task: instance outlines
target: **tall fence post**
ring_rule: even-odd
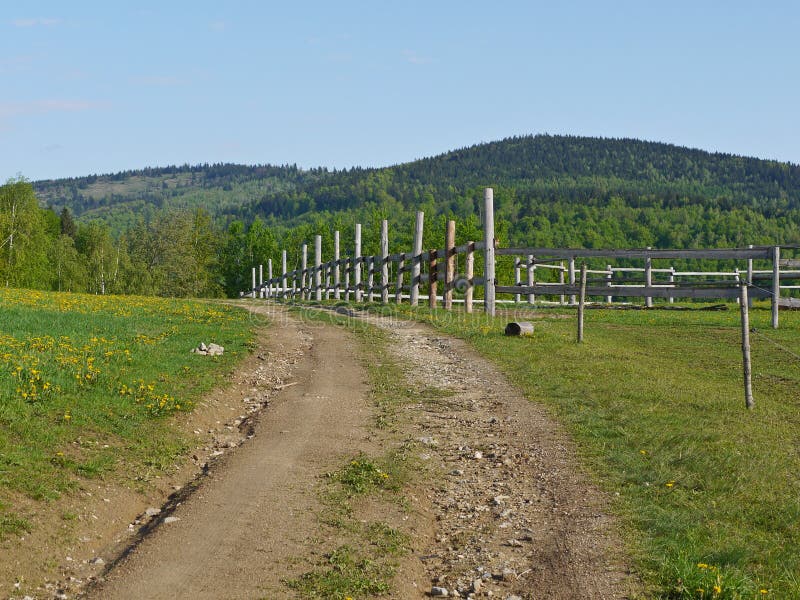
[[[448,220],[447,225],[445,239],[445,259],[446,259],[443,303],[445,310],[452,310],[455,273],[455,236],[456,224],[454,220]]]
[[[315,248],[314,271],[314,293],[316,301],[321,301],[322,299],[321,279],[322,245],[322,235],[315,235]]]
[[[256,268],[252,267],[252,288],[251,296],[252,298],[256,298]]]
[[[465,313],[473,313],[473,302],[474,286],[473,282],[474,278],[474,241],[467,241],[467,251],[465,261],[465,272],[466,286],[464,302],[465,302]]]
[[[263,264],[259,264],[259,275],[258,279],[259,283],[258,288],[258,298],[264,298],[265,294],[263,286]]]
[[[286,298],[287,286],[287,251],[282,249],[282,270],[281,293],[281,298]]]
[[[780,247],[776,245],[773,249],[773,275],[772,298],[772,326],[774,329],[778,329],[779,319],[780,284]]]
[[[749,332],[750,332],[749,322],[748,297],[748,286],[746,283],[740,286],[740,300],[741,318],[742,338],[743,368],[745,399],[745,404],[748,409],[752,409],[754,405],[752,390],[752,376]]]
[[[381,259],[381,303],[385,305],[388,304],[389,298],[389,270],[388,257],[389,253],[388,232],[388,220],[382,220],[381,227],[380,247]]]
[[[645,259],[645,284],[646,288],[652,287],[652,257],[648,254]],[[645,298],[645,306],[650,309],[653,305],[653,300],[652,296],[648,295]],[[649,250],[652,248],[649,246],[645,249]]]
[[[362,298],[361,281],[361,269],[362,265],[361,248],[361,224],[355,224],[354,255],[352,260],[353,270],[353,276],[354,296],[355,302],[361,302]]]
[[[612,286],[612,282],[613,274],[612,265],[607,265],[606,270],[607,268],[606,281],[606,287],[611,288]],[[606,295],[606,303],[611,304],[613,299],[611,295]]]
[[[421,259],[423,239],[423,233],[424,213],[421,211],[417,211],[416,216],[412,253],[410,303],[413,307],[418,305],[421,268]]]
[[[341,296],[340,287],[341,289],[340,272],[340,233],[337,229],[334,233],[334,268],[333,266],[334,274],[334,299],[339,300]]]
[[[496,312],[495,305],[495,286],[496,282],[495,269],[495,244],[493,188],[486,188],[484,192],[484,239],[485,245],[484,254],[485,258],[484,275],[484,284],[485,312],[491,316],[495,316]]]
[[[521,287],[521,259],[518,257],[514,257],[514,278],[516,287]],[[519,303],[521,299],[521,294],[517,293],[514,296],[515,303]]]
[[[310,296],[308,293],[307,267],[308,265],[308,247],[307,243],[302,245],[301,272],[301,299],[304,300],[308,299]]]

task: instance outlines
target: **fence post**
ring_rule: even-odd
[[[258,279],[259,283],[258,290],[258,297],[264,299],[265,295],[263,287],[263,264],[259,264],[259,275]]]
[[[575,263],[575,256],[569,258],[568,268],[569,282],[570,286],[574,286],[576,282]],[[569,304],[573,306],[576,304],[576,297],[573,293],[569,297]]]
[[[334,233],[334,264],[333,268],[334,290],[334,299],[339,300],[341,296],[340,288],[341,290],[340,251],[340,233],[337,229]]]
[[[396,286],[395,293],[395,300],[396,304],[401,304],[402,300],[403,283],[405,266],[404,263],[403,255],[402,253],[398,263]]]
[[[251,294],[250,294],[252,298],[256,298],[256,268],[252,266],[252,290]]]
[[[750,343],[749,332],[748,287],[746,283],[740,286],[740,299],[742,338],[743,366],[745,401],[746,408],[753,409],[754,403],[752,392]]]
[[[282,270],[281,293],[281,298],[286,299],[287,283],[287,251],[282,249]]]
[[[577,339],[578,343],[582,343],[584,335],[584,314],[585,310],[586,288],[587,270],[586,263],[582,263],[580,273],[580,291],[578,309],[578,328]]]
[[[670,285],[674,288],[675,278],[675,269],[672,265],[670,268],[669,281]],[[674,292],[674,291],[670,293],[669,300],[668,299],[669,304],[673,304],[675,299]]]
[[[465,313],[473,313],[473,301],[474,287],[473,283],[474,273],[474,241],[467,241],[467,251],[465,261],[465,276],[467,283],[465,294]]]
[[[753,259],[748,257],[747,264],[747,278],[746,282],[748,286],[751,286],[753,282]],[[752,307],[752,298],[749,298],[750,307]],[[751,243],[748,247],[750,249],[754,248]]]
[[[344,259],[344,298],[346,302],[350,301],[351,292],[350,285],[350,271],[352,259],[348,257]]]
[[[423,233],[424,213],[421,211],[417,211],[416,216],[413,244],[411,270],[411,278],[410,303],[413,307],[418,305],[421,267],[421,259],[423,239]]]
[[[454,220],[448,220],[447,225],[445,239],[445,258],[446,262],[443,301],[444,308],[452,311],[455,273],[455,263],[456,259],[455,252],[455,234],[456,224]]]
[[[267,291],[267,297],[270,298],[272,297],[273,279],[273,267],[272,260],[270,257],[268,260],[268,282],[269,280]]]
[[[612,286],[612,282],[613,274],[612,265],[607,265],[606,283],[606,287],[611,288]],[[606,303],[611,304],[613,300],[612,295],[606,295]]]
[[[535,257],[532,255],[527,255],[527,278],[526,282],[529,288],[534,286],[535,280]],[[535,305],[535,295],[532,293],[528,293],[528,302],[531,306]]]
[[[521,286],[521,259],[518,257],[514,257],[514,272],[515,286]],[[521,299],[521,295],[517,292],[514,296],[515,303],[519,303]]]
[[[645,259],[645,284],[646,288],[652,287],[652,259],[648,253]],[[650,309],[653,305],[653,300],[652,296],[647,295],[645,298],[645,306]],[[652,248],[649,246],[645,249],[649,250]]]
[[[484,284],[485,312],[491,316],[495,316],[496,312],[495,303],[495,287],[496,283],[495,268],[495,244],[493,188],[485,188],[484,195],[484,239],[485,245],[484,254],[485,258],[484,275]]]
[[[374,301],[374,271],[375,257],[371,256],[367,258],[367,299],[370,303]]]
[[[429,263],[428,267],[429,277],[429,308],[436,308],[437,304],[438,282],[438,253],[437,249],[431,249],[429,252]]]
[[[776,245],[773,249],[773,278],[772,301],[772,328],[778,329],[779,313],[780,287],[780,247]]]
[[[355,224],[354,256],[352,260],[354,295],[355,302],[359,302],[362,300],[361,279],[361,269],[362,265],[361,248],[361,224]]]
[[[385,305],[388,304],[389,271],[388,257],[389,253],[388,242],[388,220],[382,220],[381,227],[380,245],[381,261],[381,303]]]
[[[301,271],[301,299],[304,300],[310,298],[308,291],[307,268],[308,264],[308,245],[304,243],[302,246]]]
[[[322,301],[321,278],[322,238],[321,235],[315,235],[315,248],[314,271],[314,293],[316,301]]]

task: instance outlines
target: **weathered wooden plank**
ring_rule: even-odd
[[[738,298],[740,293],[737,286],[723,287],[677,287],[657,286],[649,287],[615,286],[610,289],[606,286],[587,286],[586,296],[607,296],[612,289],[614,297],[644,297],[649,296],[663,298],[675,297],[682,298]],[[533,293],[541,295],[576,295],[580,293],[579,285],[545,284],[540,283],[531,287],[525,286],[496,286],[496,292],[504,294],[524,294]],[[757,288],[751,288],[750,292],[752,296],[759,298],[767,298],[772,296],[770,291]]]
[[[497,255],[524,255],[533,254],[538,257],[561,258],[567,259],[572,257],[579,258],[601,257],[608,258],[629,258],[644,259],[649,257],[653,259],[726,259],[772,259],[772,247],[712,249],[584,249],[577,248],[569,249],[518,247],[499,248],[495,251]]]

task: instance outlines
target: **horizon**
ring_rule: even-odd
[[[765,8],[737,0],[720,9],[683,0],[657,7],[624,0],[609,7],[582,0],[563,5],[512,0],[497,6],[447,0],[433,4],[416,1],[385,8],[354,0],[334,5],[315,1],[298,6],[237,0],[221,7],[209,1],[159,3],[145,0],[131,8],[88,0],[68,6],[54,0],[33,0],[0,20],[0,79],[6,91],[0,105],[0,182],[19,175],[34,181],[184,164],[295,164],[304,169],[381,168],[420,160],[469,146],[534,133],[651,141],[710,152],[800,164],[800,123],[795,108],[800,98],[800,82],[789,76],[799,49],[800,6],[782,0]]]
[[[63,177],[39,179],[33,180],[22,175],[24,179],[33,183],[66,179],[79,179],[87,177],[100,177],[111,176],[129,172],[149,170],[193,168],[206,166],[227,165],[246,167],[273,167],[284,168],[295,167],[304,172],[321,169],[330,172],[340,172],[358,169],[367,170],[377,170],[402,166],[419,161],[430,160],[456,152],[467,150],[474,147],[503,142],[511,139],[542,136],[559,137],[568,137],[605,140],[630,141],[652,144],[659,144],[683,150],[698,151],[712,155],[759,160],[784,164],[794,167],[800,167],[800,163],[738,154],[721,151],[713,151],[654,140],[620,137],[592,136],[584,136],[568,134],[538,133],[505,137],[505,138],[477,143],[453,149],[433,155],[416,158],[403,162],[373,167],[373,166],[354,165],[340,168],[320,165],[306,167],[292,163],[260,163],[212,162],[150,165],[125,169],[117,171],[88,173]]]

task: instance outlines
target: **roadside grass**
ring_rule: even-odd
[[[169,415],[192,410],[195,401],[245,354],[251,335],[247,312],[232,307],[200,302],[137,297],[101,296],[6,289],[0,290],[0,538],[30,529],[30,523],[12,511],[14,493],[38,501],[52,500],[80,486],[82,480],[105,477],[112,472],[141,483],[171,466],[188,444],[170,423]],[[225,354],[214,358],[189,353],[201,341],[213,341],[225,346]]]
[[[769,310],[763,306],[751,310],[754,411],[744,409],[738,306],[732,304],[727,312],[588,310],[586,316],[584,344],[576,344],[575,310],[552,308],[532,312],[522,307],[491,319],[478,312],[472,315],[404,306],[370,307],[377,312],[422,320],[445,332],[463,338],[502,369],[532,400],[545,405],[567,428],[579,446],[585,464],[614,499],[614,509],[620,516],[631,560],[656,598],[800,598],[800,444],[797,437],[800,424],[800,312],[782,312],[780,330],[771,330]],[[533,320],[536,328],[533,337],[505,337],[504,326],[514,320]]]
[[[420,474],[420,467],[407,444],[393,436],[397,422],[397,411],[403,404],[415,401],[416,392],[405,384],[405,374],[387,351],[388,336],[384,331],[360,321],[345,318],[324,310],[294,307],[296,314],[309,324],[322,322],[348,328],[360,342],[362,363],[368,374],[371,396],[377,410],[374,426],[381,433],[383,451],[377,454],[357,453],[335,471],[325,474],[325,482],[321,494],[323,509],[318,516],[321,526],[330,530],[325,539],[336,539],[335,548],[328,549],[324,560],[302,575],[285,583],[305,598],[338,600],[368,598],[390,593],[399,558],[407,553],[410,542],[408,535],[384,520],[371,519],[364,513],[368,504],[373,509],[365,512],[383,514],[404,514],[408,508],[404,493]]]

